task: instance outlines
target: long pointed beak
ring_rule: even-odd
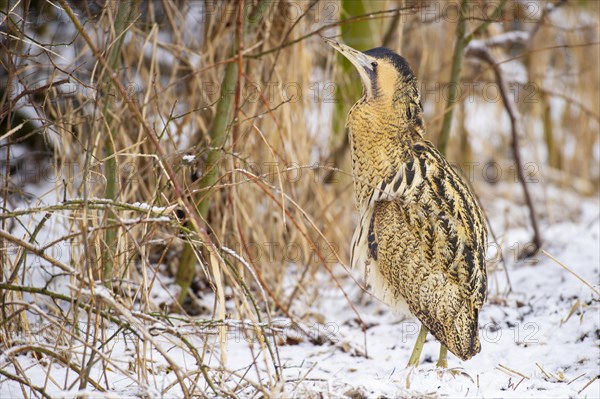
[[[376,59],[337,41],[329,38],[324,38],[324,41],[339,52],[351,62],[357,69],[364,68],[373,71],[373,62],[376,62]]]
[[[353,64],[359,73],[364,87],[370,97],[372,94],[372,85],[370,73],[374,72],[374,63],[376,66],[377,60],[376,59],[337,41],[329,38],[324,38],[325,42],[339,52]]]

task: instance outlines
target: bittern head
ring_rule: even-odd
[[[364,95],[368,101],[398,106],[407,110],[409,119],[412,111],[419,112],[422,108],[416,78],[406,60],[392,50],[382,47],[375,48],[362,52],[331,39],[325,38],[325,42],[338,51],[352,63],[359,73],[363,86]]]

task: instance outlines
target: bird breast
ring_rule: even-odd
[[[379,182],[386,180],[397,170],[405,157],[404,154],[406,145],[400,140],[401,133],[390,134],[381,132],[398,131],[398,126],[386,126],[380,121],[370,121],[357,117],[348,124],[348,131],[350,139],[352,156],[352,165],[355,187],[355,196],[356,204],[359,209],[367,202]]]

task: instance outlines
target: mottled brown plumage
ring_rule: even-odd
[[[417,81],[405,60],[388,49],[378,48],[362,53],[328,39],[330,44],[348,58],[357,68],[364,86],[364,94],[352,108],[346,121],[351,145],[356,202],[361,218],[352,242],[352,264],[364,270],[377,295],[392,306],[399,307],[404,304],[444,346],[465,361],[480,351],[478,331],[478,315],[486,295],[486,274],[484,257],[487,244],[487,231],[483,212],[468,186],[433,145],[424,138],[424,125]]]

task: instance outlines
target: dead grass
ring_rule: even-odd
[[[268,2],[254,33],[245,35],[242,57],[234,44],[250,21],[239,17],[235,2],[208,10],[198,2],[141,2],[126,23],[124,42],[113,75],[103,62],[118,38],[114,29],[118,7],[82,3],[74,10],[83,27],[79,32],[65,12],[49,4],[1,3],[3,83],[0,114],[2,151],[23,147],[26,127],[13,123],[21,114],[34,121],[35,137],[44,137],[52,149],[51,156],[33,161],[27,150],[21,158],[4,159],[2,234],[2,253],[0,345],[3,377],[18,382],[24,391],[47,397],[57,389],[110,391],[116,374],[128,380],[119,387],[136,390],[140,395],[211,396],[277,395],[285,390],[277,346],[287,343],[274,318],[284,317],[301,332],[313,321],[310,306],[320,298],[314,275],[324,271],[339,288],[354,223],[351,178],[348,164],[331,165],[330,147],[334,101],[354,102],[354,98],[336,98],[335,54],[322,44],[319,34],[331,36],[353,25],[340,22],[340,3]],[[591,60],[598,59],[598,7],[590,2],[561,8],[561,15],[578,28],[564,29],[553,20],[544,21],[528,51],[499,50],[498,59],[514,58],[525,63],[532,102],[517,100],[527,133],[522,145],[544,180],[587,194],[598,191],[598,140],[600,79]],[[440,130],[453,45],[454,25],[441,15],[438,21],[427,20],[419,10],[436,2],[417,2],[417,12],[402,11],[394,49],[405,55],[430,93],[424,95],[429,139],[436,141]],[[482,166],[491,161],[510,164],[508,131],[493,137],[483,127],[473,130],[463,125],[472,103],[486,95],[478,88],[459,102],[450,140],[449,157],[463,168],[467,162],[478,162],[473,179],[483,200],[488,202]],[[193,244],[197,265],[190,299],[181,308],[173,281],[185,241]],[[16,163],[35,166],[37,180],[55,183],[52,191],[17,197],[19,175],[9,170]],[[225,67],[233,61],[241,65],[232,115],[217,115]],[[251,337],[244,348],[253,360],[247,369],[227,359],[229,347],[240,343],[227,337],[232,330]],[[27,366],[48,371],[59,363],[77,378],[59,381],[31,378]],[[462,76],[463,82],[494,82],[491,70],[467,60]],[[228,118],[225,146],[212,146],[216,118]],[[115,160],[116,191],[114,199],[105,200],[110,161]],[[488,124],[495,125],[504,111],[498,95]],[[403,6],[402,2],[384,1],[371,5],[373,12]],[[380,13],[373,19],[386,28],[393,22],[394,13]],[[204,220],[194,207],[209,197],[209,211]],[[211,172],[217,177],[213,187],[201,187],[200,180]],[[508,23],[489,27],[486,36],[511,28]],[[217,164],[205,162],[211,149],[220,154]],[[99,53],[95,55],[81,33],[89,35]],[[516,20],[517,28],[527,29],[532,22]],[[107,281],[104,275],[108,261],[114,266]],[[337,170],[333,183],[324,179],[331,170]],[[106,231],[115,231],[115,242],[107,242]],[[16,354],[32,355],[24,364]],[[542,123],[548,109],[551,125]],[[296,17],[282,17],[294,8]],[[258,4],[245,1],[249,11]],[[24,92],[19,103],[11,101]]]

